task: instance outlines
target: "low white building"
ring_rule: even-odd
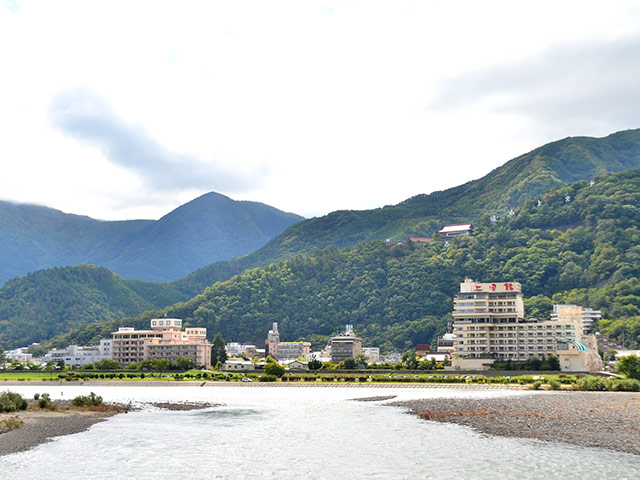
[[[255,371],[257,366],[251,361],[239,359],[230,359],[225,361],[222,367],[222,371]]]
[[[297,359],[286,362],[284,362],[286,367],[292,372],[297,371],[309,371],[308,362]]]
[[[5,354],[8,362],[17,361],[23,364],[33,361],[33,357],[31,353],[27,353],[28,347],[22,347],[12,350],[6,351]]]
[[[49,351],[46,355],[41,358],[44,363],[51,361],[56,362],[63,361],[66,366],[81,366],[94,363],[100,360],[112,358],[112,339],[102,339],[99,345],[87,346],[83,346],[71,345],[65,349],[54,349]]]

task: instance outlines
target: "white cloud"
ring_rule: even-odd
[[[19,8],[0,8],[0,43],[13,47],[0,49],[0,66],[3,72],[0,118],[1,196],[6,199],[39,203],[100,218],[156,217],[208,190],[266,203],[309,216],[340,209],[369,208],[397,202],[416,194],[443,189],[479,177],[506,161],[541,144],[568,135],[603,135],[618,129],[635,127],[635,65],[632,56],[640,19],[635,2],[464,2],[205,2],[35,1],[19,3]],[[94,116],[78,110],[78,84],[100,96],[89,100],[101,108]]]

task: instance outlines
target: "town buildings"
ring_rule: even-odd
[[[241,344],[237,342],[230,342],[225,345],[226,354],[231,357],[244,356],[251,358],[258,356],[258,350],[255,345],[251,344]]]
[[[278,327],[278,323],[274,322],[271,330],[269,330],[265,344],[265,348],[266,354],[279,361],[293,360],[299,357],[307,358],[310,353],[311,346],[310,342],[281,342]]]
[[[378,363],[380,360],[380,349],[377,347],[363,347],[362,349],[362,353],[367,357],[367,361],[369,364],[374,363]]]
[[[580,344],[586,348],[577,350],[583,356],[580,361],[585,368],[597,368],[597,359],[591,358],[594,348],[586,346],[592,343],[583,339],[583,327],[581,311],[576,308],[558,308],[556,320],[525,319],[521,285],[516,282],[494,283],[477,283],[467,278],[460,286],[460,293],[454,297],[454,350],[452,363],[455,368],[486,369],[497,359],[503,360],[522,361],[532,357],[540,357],[554,354],[560,356],[560,352],[566,353],[573,350],[570,345]],[[568,369],[576,367],[579,363],[576,358],[568,358],[564,361]]]
[[[362,339],[354,335],[352,325],[347,325],[345,333],[336,337],[332,337],[330,341],[331,347],[331,361],[334,363],[338,363],[349,358],[355,358],[357,355],[362,354]]]
[[[102,339],[99,345],[89,346],[83,346],[71,345],[64,349],[55,349],[51,350],[41,358],[42,363],[63,361],[65,366],[75,366],[77,367],[93,363],[105,359],[112,359],[112,339]]]
[[[150,320],[151,330],[138,330],[128,327],[121,328],[116,332],[112,333],[113,340],[112,347],[114,360],[123,365],[140,362],[144,360],[165,359],[174,360],[181,357],[193,358],[195,365],[210,368],[211,364],[211,344],[206,340],[206,328],[188,328],[182,332],[182,319],[171,319],[163,318]]]
[[[29,347],[19,347],[19,348],[11,350],[6,351],[5,354],[6,358],[10,361],[17,361],[23,364],[34,361],[33,355],[28,352]]]
[[[437,339],[437,353],[453,354],[454,350],[454,333],[445,333],[442,337]]]
[[[311,342],[279,342],[277,349],[277,355],[276,359],[281,362],[297,359],[298,357],[307,358],[310,353],[311,346]]]

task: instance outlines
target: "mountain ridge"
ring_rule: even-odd
[[[200,267],[219,260],[229,259],[251,252],[268,241],[273,235],[303,218],[295,214],[287,213],[257,202],[235,201],[219,193],[209,192],[181,206],[157,220],[130,220],[112,221],[96,220],[86,216],[65,213],[48,207],[0,201],[0,282],[43,268],[81,264],[94,264],[103,266],[128,278],[168,282],[184,276]]]
[[[264,266],[298,254],[332,246],[344,248],[369,240],[389,239],[400,241],[411,235],[431,236],[445,224],[475,222],[491,215],[503,216],[530,198],[579,180],[590,180],[597,175],[616,172],[632,168],[640,168],[640,129],[616,132],[601,138],[587,137],[569,137],[546,144],[509,161],[480,178],[446,190],[413,196],[398,204],[369,210],[343,210],[298,222],[276,236],[255,252],[229,261],[218,262],[202,268],[175,282],[177,288],[195,295],[205,287],[219,281],[223,281],[247,269]]]

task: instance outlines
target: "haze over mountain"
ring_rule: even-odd
[[[23,205],[0,201],[0,283],[29,272],[50,267],[83,264],[92,264],[106,267],[126,278],[165,282],[177,279],[213,262],[230,259],[253,251],[302,217],[256,202],[236,201],[213,191],[181,206],[158,220],[101,221],[35,205]]]

